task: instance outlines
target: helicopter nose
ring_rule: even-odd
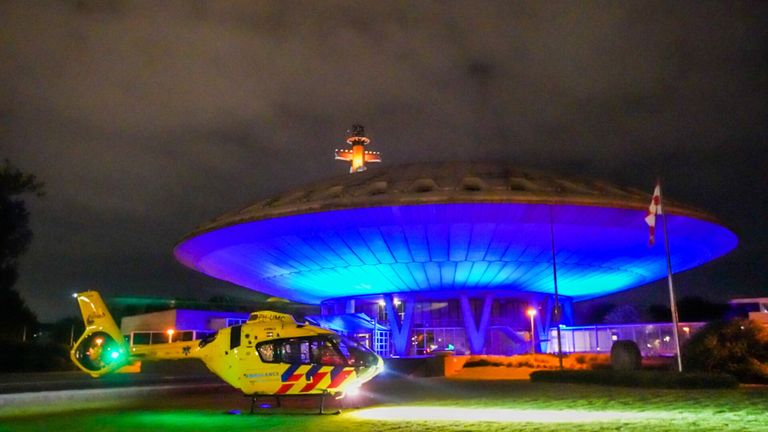
[[[360,377],[361,382],[366,382],[373,378],[384,370],[384,362],[382,358],[377,355],[376,357],[376,361],[369,366],[363,369],[363,370],[359,377]]]

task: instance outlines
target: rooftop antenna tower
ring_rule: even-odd
[[[354,124],[347,132],[347,136],[346,143],[350,145],[351,149],[335,149],[335,160],[351,161],[350,173],[361,172],[367,170],[365,163],[381,162],[381,155],[379,152],[367,151],[363,148],[370,143],[370,139],[365,136],[364,126],[360,124]]]

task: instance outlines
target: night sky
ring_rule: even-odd
[[[596,178],[651,191],[658,174],[664,179],[664,195],[715,214],[741,238],[736,252],[676,278],[678,297],[698,295],[718,302],[734,296],[768,296],[768,10],[768,3],[630,2],[513,2],[151,1],[0,1],[0,155],[46,181],[46,197],[29,199],[35,239],[23,261],[18,289],[43,321],[77,313],[69,293],[96,288],[106,295],[205,298],[222,294],[247,298],[249,291],[210,279],[180,266],[172,257],[172,248],[183,235],[209,219],[288,189],[348,171],[348,165],[333,160],[333,148],[340,148],[351,123],[363,123],[388,166],[412,161],[503,160],[517,166]],[[612,302],[665,302],[664,281],[604,300]]]

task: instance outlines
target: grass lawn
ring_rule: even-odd
[[[697,390],[693,391],[621,388],[508,381],[482,381],[435,379],[378,379],[368,385],[365,393],[355,402],[351,399],[343,401],[348,406],[341,415],[297,415],[298,411],[308,412],[307,408],[289,408],[282,411],[266,410],[258,415],[225,415],[226,410],[237,408],[247,411],[248,402],[238,393],[225,388],[159,398],[143,397],[138,400],[124,401],[120,407],[107,404],[82,410],[79,403],[65,401],[45,407],[46,412],[27,411],[22,415],[12,410],[0,411],[0,431],[90,431],[99,432],[122,431],[284,431],[343,432],[415,430],[428,431],[625,431],[659,432],[664,431],[768,431],[768,387],[747,387],[734,390]]]

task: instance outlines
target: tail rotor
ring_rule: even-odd
[[[71,360],[81,369],[95,378],[114,371],[127,364],[129,357],[129,348],[115,322],[98,292],[93,290],[75,294],[77,299],[85,325],[85,330],[83,334],[75,344],[70,354]]]

